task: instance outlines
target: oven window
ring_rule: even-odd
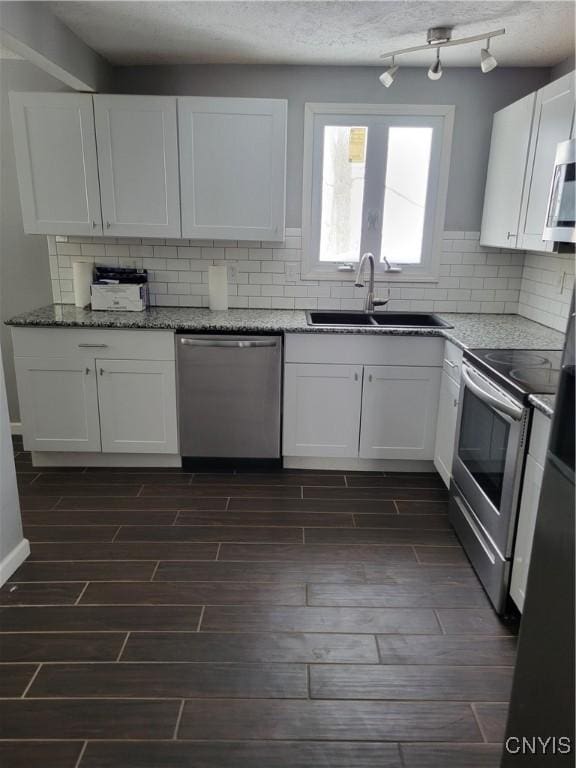
[[[469,390],[465,388],[458,448],[458,456],[487,496],[498,510],[500,506],[510,425],[499,414],[479,399]]]

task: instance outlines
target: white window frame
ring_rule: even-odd
[[[302,234],[303,238],[302,279],[350,281],[354,279],[355,269],[341,270],[345,263],[319,261],[319,241],[321,202],[322,151],[316,151],[322,144],[324,126],[332,124],[365,125],[374,124],[374,117],[407,118],[406,124],[423,124],[417,117],[434,118],[433,122],[438,124],[440,135],[436,134],[436,139],[439,143],[438,151],[432,155],[424,236],[429,244],[423,253],[423,260],[418,264],[401,264],[402,272],[386,272],[384,266],[376,259],[376,280],[390,282],[438,282],[445,215],[455,109],[454,105],[416,105],[305,103],[304,139]],[[380,157],[371,159],[385,163],[386,148],[385,144],[375,150]],[[334,124],[335,115],[340,121]],[[392,254],[389,261],[395,262]],[[363,219],[368,214],[364,210]]]

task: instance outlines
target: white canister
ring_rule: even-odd
[[[211,310],[215,311],[228,310],[228,291],[227,270],[226,266],[209,266],[208,271],[209,297],[209,306]]]
[[[72,265],[73,273],[73,284],[75,303],[76,307],[84,307],[90,303],[91,299],[91,295],[90,291],[93,275],[93,264],[89,262],[74,261]]]

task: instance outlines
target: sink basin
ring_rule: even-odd
[[[436,315],[431,313],[387,312],[375,313],[372,317],[375,323],[380,326],[395,327],[423,327],[427,328],[436,327],[452,327],[447,323]]]
[[[307,321],[310,326],[333,327],[356,327],[360,326],[402,328],[440,328],[453,327],[433,313],[390,312],[378,312],[372,313],[341,311],[307,311]]]
[[[308,325],[335,326],[373,326],[372,315],[361,312],[333,311],[309,311],[307,314]]]

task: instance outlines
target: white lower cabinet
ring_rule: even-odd
[[[287,456],[342,457],[357,457],[359,436],[362,389],[362,366],[329,364],[289,364],[285,364],[284,392],[283,454]]]
[[[101,450],[100,429],[98,411],[98,398],[94,360],[80,356],[74,359],[55,357],[32,357],[16,358],[16,371],[25,449],[33,451],[53,451],[96,452]]]
[[[440,368],[401,366],[365,366],[362,405],[362,413],[360,433],[360,458],[375,459],[413,459],[428,460],[433,458],[437,411],[441,372]]]
[[[178,454],[178,446],[174,347],[174,338],[172,332],[106,330],[28,329],[14,328],[13,333],[18,391],[25,449],[37,452],[61,452]]]
[[[175,402],[176,381],[174,363],[167,361],[111,360],[97,360],[98,395],[102,452],[153,453],[177,453],[177,426]]]
[[[510,593],[519,610],[523,610],[532,545],[544,470],[529,454],[526,462],[525,473],[520,507],[513,562],[510,589]]]
[[[535,410],[532,427],[523,481],[512,567],[510,594],[518,609],[522,612],[525,598],[527,581],[534,533],[543,479],[547,445],[551,426],[551,419]]]
[[[434,453],[434,465],[448,488],[450,484],[455,443],[460,388],[458,383],[444,371],[441,380],[435,448]]]
[[[341,460],[337,465],[358,469],[390,466],[389,462],[405,462],[407,471],[418,460],[424,468],[433,458],[444,341],[440,339],[385,337],[373,335],[319,334],[287,334],[285,348],[283,430],[283,455],[294,462],[301,458],[305,466],[329,466],[330,459]],[[321,460],[311,464],[310,458]]]

